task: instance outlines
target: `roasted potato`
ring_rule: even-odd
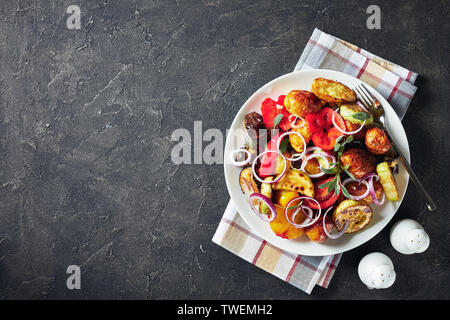
[[[285,96],[284,105],[288,112],[298,116],[305,117],[308,113],[320,111],[322,107],[322,103],[312,92],[303,90],[293,90]]]
[[[361,178],[368,174],[375,172],[376,166],[376,160],[375,156],[368,152],[367,150],[358,148],[352,148],[343,152],[342,156],[340,157],[341,165],[345,166],[349,165],[348,171],[357,179]]]
[[[240,179],[239,179],[242,192],[248,196],[249,196],[254,193],[259,193],[259,189],[253,178],[253,174],[252,169],[251,167],[246,167],[248,168],[243,169],[240,174]]]
[[[348,227],[345,232],[347,234],[353,233],[362,229],[368,225],[373,216],[371,208],[360,201],[350,200],[349,199],[341,202],[337,207],[333,213],[332,217],[336,227],[340,231],[344,227],[347,221],[350,221]]]
[[[381,128],[377,127],[372,127],[367,130],[365,136],[365,143],[368,150],[372,153],[377,155],[381,155],[387,153],[391,147],[391,144],[385,132]]]
[[[272,187],[270,183],[263,183],[261,184],[260,193],[264,195],[268,198],[271,199],[272,197]],[[264,214],[269,214],[270,212],[270,208],[264,203],[263,202],[260,206],[260,210],[259,211]],[[264,178],[266,179],[263,180],[269,182],[273,181],[273,177],[272,176]]]
[[[344,122],[346,126],[347,131],[349,132],[358,130],[361,126],[360,124],[356,124],[351,122],[344,119]],[[354,139],[359,140],[364,140],[366,131],[367,131],[367,127],[365,125],[360,131],[353,135]]]
[[[358,196],[363,195],[366,191],[367,190],[365,185],[357,181],[348,182],[345,186],[349,193],[354,196]],[[380,182],[376,181],[373,181],[373,184],[376,196],[378,200],[381,200],[383,193],[383,188]],[[368,196],[361,200],[359,201],[365,205],[369,205],[373,203],[373,199],[370,193]]]
[[[307,196],[314,198],[314,185],[310,177],[303,172],[296,170],[289,170],[281,180],[271,185],[274,190],[286,190],[295,191]]]
[[[356,97],[354,92],[349,88],[341,83],[332,80],[321,78],[316,78],[313,82],[312,86],[312,90],[315,95],[320,99],[330,103],[342,104],[343,103],[356,101]]]
[[[303,151],[305,147],[303,144],[303,142],[300,137],[295,134],[290,134],[289,137],[289,141],[294,150],[299,153],[303,152]],[[310,142],[311,138],[311,133],[309,129],[309,125],[308,125],[307,121],[304,121],[304,126],[303,126],[299,128],[292,128],[291,131],[294,131],[300,133],[303,137],[306,143],[306,145]]]

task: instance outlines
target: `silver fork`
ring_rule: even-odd
[[[390,141],[393,148],[399,156],[401,161],[412,180],[416,186],[419,192],[424,199],[427,210],[432,211],[436,209],[436,206],[430,196],[425,189],[417,176],[414,172],[410,165],[398,146],[393,139],[387,127],[386,122],[384,109],[380,102],[376,98],[364,84],[360,84],[354,88],[355,93],[356,92],[358,100],[366,107],[368,111],[372,113],[375,122],[383,128]]]

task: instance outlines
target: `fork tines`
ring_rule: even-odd
[[[364,84],[360,84],[360,85],[355,87],[354,90],[357,94],[359,97],[360,102],[367,108],[373,112],[373,111],[381,105],[380,103],[372,93],[368,90]]]

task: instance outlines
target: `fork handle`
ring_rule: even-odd
[[[430,212],[436,209],[436,206],[432,199],[428,193],[425,189],[417,176],[399,148],[393,141],[391,138],[391,144],[394,149],[398,154],[402,163],[407,171],[412,180],[417,188],[419,192],[425,200],[425,204],[427,208]]]

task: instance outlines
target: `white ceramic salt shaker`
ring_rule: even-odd
[[[362,282],[370,289],[383,289],[388,288],[394,284],[396,277],[393,264],[390,258],[386,255],[382,253],[378,252],[373,252],[363,257],[360,262],[358,266],[358,274]]]
[[[414,220],[410,219],[404,219],[395,223],[391,229],[390,234],[390,239],[391,243],[395,250],[403,254],[410,255],[410,254],[419,253],[426,251],[430,243],[430,239],[428,235],[420,224]]]

